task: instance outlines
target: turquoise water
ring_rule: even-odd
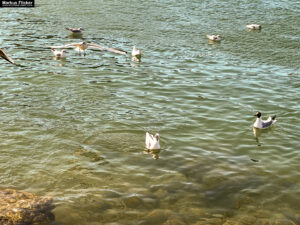
[[[55,201],[55,225],[144,224],[300,224],[299,204],[300,196],[299,159],[300,59],[299,20],[300,6],[298,1],[182,1],[67,1],[52,3],[43,0],[36,3],[35,9],[1,9],[0,45],[16,62],[18,66],[9,65],[5,60],[0,60],[0,155],[0,186],[29,191],[41,195],[51,195]],[[129,55],[118,55],[89,48],[86,56],[80,56],[73,50],[68,50],[67,60],[55,60],[48,46],[66,44],[83,40],[109,47],[119,48],[130,52],[133,44],[143,51],[142,63],[131,62]],[[264,118],[277,114],[277,123],[270,129],[254,133],[252,127],[255,111],[261,111]],[[161,151],[147,152],[144,147],[145,135],[144,129],[161,133]],[[64,27],[82,27],[86,30],[80,38],[71,37]],[[210,43],[204,35],[219,33],[225,38],[219,43]],[[262,31],[247,31],[244,25],[249,23],[258,23],[262,25]]]

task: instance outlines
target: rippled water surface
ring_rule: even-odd
[[[300,105],[300,44],[299,1],[242,1],[205,1],[172,1],[168,0],[154,1],[50,1],[40,0],[33,9],[15,9],[1,8],[0,45],[19,65],[14,66],[1,59],[0,64],[0,186],[29,191],[41,195],[53,196],[55,201],[55,225],[146,224],[179,224],[300,224],[299,129]],[[135,45],[143,51],[142,63],[131,62],[129,54],[125,56],[88,48],[86,56],[80,56],[69,48],[66,60],[54,60],[48,46],[78,42],[82,40],[128,51]],[[255,111],[262,111],[263,118],[276,113],[278,121],[272,128],[254,133],[252,127]],[[147,152],[144,147],[145,134],[144,129],[161,134],[161,151]],[[83,37],[71,37],[64,27],[75,27],[85,28]],[[224,39],[219,43],[210,43],[204,35],[220,33]],[[262,31],[247,31],[244,25],[249,23],[258,23],[262,25]]]

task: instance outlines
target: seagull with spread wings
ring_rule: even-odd
[[[4,59],[13,64],[15,64],[13,60],[0,48],[0,56]]]
[[[111,52],[121,54],[127,54],[127,52],[125,51],[112,48],[108,48],[95,44],[85,42],[81,42],[79,43],[73,43],[60,46],[50,46],[51,49],[62,48],[71,48],[76,47],[76,49],[79,53],[80,55],[82,51],[86,56],[86,52],[85,52],[88,47],[90,47],[94,48]]]

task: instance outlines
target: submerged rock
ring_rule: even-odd
[[[275,225],[296,225],[294,222],[288,219],[279,219],[275,221]]]
[[[219,218],[207,218],[202,221],[198,221],[195,225],[221,225],[223,224],[223,220]],[[226,224],[227,225],[238,225],[236,224],[230,224],[224,223],[224,225]]]
[[[175,215],[173,215],[169,217],[167,221],[162,224],[165,225],[186,225],[186,224],[183,219],[184,218],[180,218],[182,217]]]
[[[139,225],[148,225],[161,224],[165,223],[172,214],[172,211],[170,210],[156,209],[154,210],[144,217],[144,220],[139,223]]]
[[[0,190],[0,224],[3,225],[44,225],[54,220],[54,216],[50,211],[55,208],[53,203],[53,199],[49,197],[39,197],[31,193],[23,191],[19,191],[11,189]]]
[[[124,203],[126,207],[131,208],[138,208],[142,203],[143,205],[143,201],[140,197],[136,196],[131,196],[123,199],[123,203]]]

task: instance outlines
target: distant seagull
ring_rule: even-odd
[[[139,51],[136,47],[137,46],[133,46],[132,53],[132,61],[136,61],[140,62],[141,60],[142,53],[140,49]]]
[[[54,49],[52,48],[51,50],[53,54],[56,58],[66,58],[66,50],[64,50],[64,49],[60,51],[61,50]]]
[[[85,50],[89,47],[90,47],[94,48],[111,52],[121,54],[127,54],[127,52],[125,51],[120,50],[112,48],[108,48],[95,44],[93,44],[85,42],[81,42],[79,43],[73,43],[60,46],[51,46],[49,47],[53,49],[60,48],[71,48],[76,47],[75,51],[76,49],[81,55],[81,52],[83,52],[85,56],[86,54]]]
[[[247,28],[251,30],[260,30],[262,28],[261,25],[255,24],[248,24],[250,25],[246,25],[246,29]]]
[[[3,51],[0,47],[0,56],[4,59],[13,64],[15,64],[15,62]]]
[[[81,28],[67,28],[65,29],[73,33],[74,34],[81,34],[84,29],[80,27]]]
[[[254,116],[258,117],[257,118],[254,124],[253,123],[253,127],[261,129],[264,129],[269,127],[276,122],[276,115],[272,116],[274,117],[269,117],[267,120],[263,121],[261,117],[261,113],[259,112],[257,112]]]
[[[157,132],[155,135],[156,136],[154,136],[148,132],[146,132],[146,141],[145,139],[146,148],[150,150],[158,150],[160,149],[160,145],[159,140],[160,136]]]
[[[221,35],[206,35],[207,38],[212,41],[221,41],[222,38]]]

